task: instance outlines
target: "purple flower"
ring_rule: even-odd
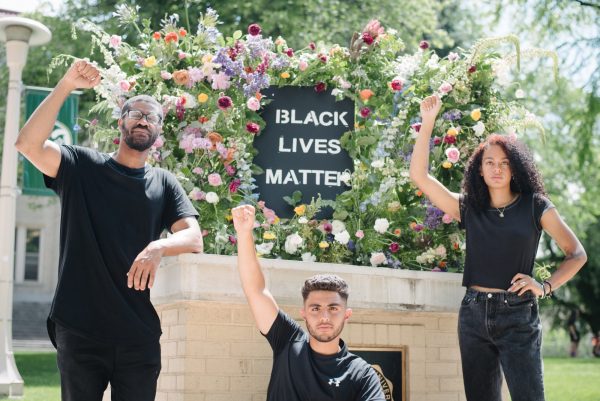
[[[459,120],[463,116],[462,115],[461,111],[457,109],[453,109],[446,112],[442,114],[442,118],[448,121],[455,121]]]
[[[444,212],[436,207],[430,204],[428,204],[426,211],[426,216],[424,222],[424,224],[427,228],[432,230],[437,228],[442,222],[442,217],[443,219]]]

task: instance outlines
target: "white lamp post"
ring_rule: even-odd
[[[5,17],[0,19],[0,41],[6,43],[6,57],[9,70],[9,78],[0,185],[0,396],[18,397],[23,395],[23,381],[16,366],[12,349],[12,310],[14,254],[16,199],[19,192],[17,185],[17,165],[18,155],[14,145],[18,134],[20,119],[21,82],[22,70],[25,65],[29,46],[43,45],[51,40],[51,34],[48,28],[39,22],[29,19],[18,17]]]

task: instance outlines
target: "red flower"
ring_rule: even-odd
[[[160,32],[154,32],[152,36],[153,38],[153,39],[157,40],[161,39],[162,36]]]
[[[392,253],[395,253],[399,251],[400,247],[398,243],[394,242],[390,244],[389,249]]]
[[[234,245],[236,245],[237,241],[237,240],[234,235],[229,235],[229,239],[228,237],[230,243]]]
[[[294,55],[294,50],[292,48],[288,48],[285,52],[289,57],[293,57]]]
[[[371,113],[371,109],[368,107],[364,107],[360,109],[360,115],[364,118],[368,118]]]
[[[115,137],[112,142],[114,143],[112,144],[119,145],[120,143],[120,139],[119,137]]]
[[[249,133],[256,134],[260,132],[260,126],[256,123],[252,122],[248,122],[246,125],[246,129]]]
[[[473,73],[477,71],[477,69],[476,65],[471,65],[468,70],[468,73]]]
[[[221,110],[225,110],[233,106],[233,104],[232,99],[228,96],[221,96],[218,100],[218,106]]]
[[[318,82],[314,87],[315,91],[318,93],[325,91],[327,89],[327,85],[323,82]]]
[[[183,28],[182,27],[179,31],[179,36],[184,37],[187,35],[187,31]]]
[[[443,141],[447,144],[452,144],[456,143],[456,137],[454,136],[449,135],[445,135]]]
[[[248,30],[248,34],[252,35],[250,36],[255,36],[259,35],[262,31],[260,25],[254,23],[254,24],[249,25]]]
[[[440,136],[435,136],[433,139],[434,146],[435,144],[436,146],[441,144],[442,142],[442,138],[438,137]]]
[[[167,43],[174,42],[178,42],[178,36],[176,32],[170,32],[165,35],[165,42]]]
[[[423,50],[425,50],[429,48],[430,46],[428,42],[424,40],[419,43],[419,47]]]
[[[420,130],[422,124],[419,122],[413,124],[412,123],[411,128],[413,128],[417,133],[421,131]]]
[[[232,181],[229,185],[229,189],[230,193],[236,193],[241,184],[241,180],[238,178],[237,178],[233,180]]]
[[[362,37],[363,42],[367,44],[367,45],[371,45],[374,41],[374,39],[369,32],[363,32]]]
[[[331,223],[327,222],[326,221],[323,225],[323,230],[328,233],[331,233],[333,228]]]
[[[316,44],[314,42],[310,42],[309,44],[309,48],[314,51],[316,48]]]
[[[322,54],[319,54],[318,57],[319,58],[321,62],[326,63],[328,59],[326,55]]]
[[[402,80],[398,79],[396,79],[392,81],[390,85],[393,90],[396,91],[401,91],[403,88],[403,84]]]
[[[209,121],[209,120],[206,116],[202,116],[198,118],[198,121],[201,123],[205,123]]]

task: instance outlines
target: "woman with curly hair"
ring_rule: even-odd
[[[458,221],[460,227],[466,230],[466,256],[462,286],[468,287],[459,311],[458,331],[466,396],[469,401],[501,401],[502,371],[506,378],[512,401],[544,401],[541,349],[541,326],[538,314],[537,298],[547,296],[571,279],[586,262],[587,256],[579,240],[561,218],[553,205],[546,196],[542,181],[529,152],[522,144],[506,136],[492,135],[475,150],[466,167],[461,194],[451,192],[429,173],[429,144],[436,118],[443,104],[438,96],[429,96],[421,102],[422,125],[415,144],[410,167],[411,179],[433,204]],[[565,259],[549,278],[540,283],[532,275],[536,253],[542,231],[550,235],[565,254]]]

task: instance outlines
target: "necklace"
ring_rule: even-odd
[[[501,209],[495,207],[496,211],[499,213],[499,217],[502,218],[504,218],[504,212],[507,206],[508,206],[514,202],[514,200],[519,196],[517,195],[514,197],[506,204]]]

